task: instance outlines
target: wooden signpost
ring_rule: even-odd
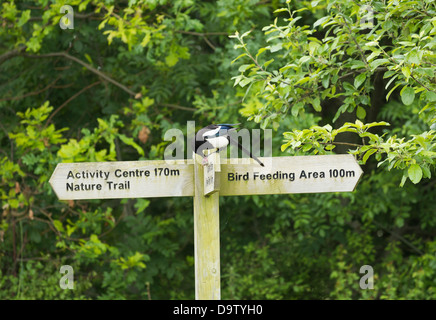
[[[352,155],[332,155],[261,158],[267,164],[263,168],[256,161],[244,159],[244,165],[237,159],[220,159],[218,153],[212,153],[205,164],[202,157],[195,154],[193,160],[107,162],[91,163],[62,163],[58,164],[49,181],[59,200],[131,198],[170,197],[190,196],[194,198],[194,222],[195,292],[196,299],[220,300],[220,246],[219,223],[219,196],[304,193],[341,192],[352,192],[363,172]]]

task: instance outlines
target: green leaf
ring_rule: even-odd
[[[151,33],[150,32],[146,32],[146,33],[140,45],[143,47],[147,46],[147,45],[150,41],[151,37]]]
[[[239,84],[241,87],[245,87],[245,86],[255,80],[253,79],[255,78],[247,78],[243,79],[243,80],[239,82]]]
[[[418,65],[422,62],[421,61],[419,54],[416,50],[414,50],[410,52],[408,56],[408,61],[411,63]]]
[[[240,36],[240,39],[242,39],[247,36],[253,31],[250,30],[244,33]]]
[[[312,41],[309,44],[309,51],[312,56],[315,52],[320,46],[320,44],[316,42]]]
[[[377,149],[372,149],[368,150],[365,154],[362,159],[364,164],[365,164],[370,156],[376,152],[377,152]]]
[[[428,90],[425,94],[426,99],[431,102],[435,102],[436,100],[436,92],[429,91]]]
[[[364,108],[360,106],[358,107],[357,108],[356,114],[358,118],[363,120],[363,118],[364,120],[366,116],[366,112]]]
[[[343,84],[343,88],[347,91],[354,91],[355,89],[353,85],[352,85],[348,82],[344,81]]]
[[[372,41],[367,43],[366,42],[365,46],[374,47],[378,45],[378,42],[376,41]]]
[[[76,226],[71,227],[70,225],[67,225],[67,236],[71,236],[72,233],[76,230]]]
[[[57,220],[53,220],[53,224],[56,229],[60,232],[64,232],[64,229],[61,221]]]
[[[288,11],[288,9],[286,8],[281,8],[276,10],[275,9],[274,13],[278,13]]]
[[[238,60],[239,59],[245,56],[248,56],[246,55],[248,54],[244,53],[240,55],[231,62],[231,64],[232,64]]]
[[[417,164],[413,164],[409,167],[408,171],[408,175],[411,181],[415,184],[419,183],[422,178],[423,173],[421,167]]]
[[[372,61],[369,65],[372,70],[374,70],[381,65],[388,63],[390,61],[387,59],[377,59],[373,61]]]
[[[366,74],[363,73],[361,74],[355,78],[354,85],[355,88],[358,89],[366,79]]]
[[[397,87],[401,85],[401,83],[397,83],[389,92],[386,96],[386,100],[388,101],[390,96],[394,91]]]
[[[88,62],[92,65],[93,63],[91,56],[89,54],[85,53],[84,55]]]
[[[321,107],[320,100],[317,96],[316,98],[312,100],[312,105],[315,110],[315,111],[320,112],[321,112],[322,108]]]
[[[313,28],[315,28],[320,25],[321,25],[326,22],[332,17],[329,16],[325,16],[319,19],[314,23]]]
[[[325,148],[325,150],[329,151],[333,150],[336,146],[334,145],[327,145]],[[312,146],[313,145],[308,145],[311,147],[309,148],[308,148],[309,150]],[[305,151],[304,148],[303,151]]]
[[[286,144],[281,145],[281,151],[283,152],[290,146],[291,142],[287,142]]]
[[[297,117],[300,111],[300,109],[303,109],[304,108],[304,104],[303,102],[299,102],[299,103],[293,105],[291,110],[291,114],[295,117]]]
[[[423,170],[423,178],[431,178],[431,170],[428,168],[430,167],[424,166],[420,168]]]
[[[273,53],[278,51],[282,49],[282,45],[283,45],[282,43],[278,43],[270,47],[270,52]]]
[[[257,61],[258,56],[263,53],[263,52],[267,50],[268,49],[263,47],[259,49],[256,55],[256,59]]]
[[[274,61],[274,59],[270,59],[272,60],[267,60],[269,61],[265,62],[263,66],[266,68],[266,67]]]
[[[300,58],[299,63],[300,65],[310,60],[312,58],[309,56],[304,56]]]
[[[410,78],[411,72],[409,67],[407,66],[403,66],[401,70],[405,77],[406,77],[406,81]]]
[[[401,91],[400,93],[402,101],[405,105],[411,105],[413,102],[415,98],[415,92],[413,88],[409,86],[405,86]]]
[[[404,226],[404,219],[401,217],[399,217],[395,219],[395,225],[400,228]]]
[[[26,24],[29,19],[30,19],[30,15],[31,11],[30,10],[26,10],[24,11],[23,11],[19,20],[17,24],[17,26],[21,28],[24,24]]]
[[[403,187],[408,177],[407,175],[403,174],[402,179],[400,183],[400,187]]]
[[[130,146],[131,146],[136,149],[136,150],[140,155],[144,156],[144,151],[141,146],[134,142],[133,138],[128,137],[123,134],[119,134],[119,137],[122,142]]]
[[[379,53],[383,52],[380,50],[376,50],[374,51],[367,57],[367,61],[370,62],[375,58],[381,54]]]
[[[238,70],[238,71],[243,73],[244,72],[254,66],[256,65],[254,64],[244,64],[240,66]]]
[[[330,78],[327,76],[322,79],[322,84],[325,89],[326,89],[330,86],[329,85]]]
[[[171,52],[165,59],[165,63],[170,67],[172,67],[176,65],[179,60],[179,56],[175,52]]]

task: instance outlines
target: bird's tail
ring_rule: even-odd
[[[236,141],[228,136],[229,141],[237,145],[241,150],[252,158],[256,161],[263,167],[264,167],[264,164],[255,156],[248,150],[244,147],[237,141]]]

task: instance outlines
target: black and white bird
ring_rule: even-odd
[[[201,129],[196,133],[195,140],[195,152],[201,156],[205,159],[207,152],[219,152],[224,149],[228,146],[230,142],[236,145],[245,153],[256,161],[262,166],[265,166],[261,161],[248,150],[236,141],[229,136],[229,132],[236,130],[235,126],[239,124],[211,124]]]

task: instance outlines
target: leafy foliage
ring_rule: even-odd
[[[429,1],[407,2],[390,1],[386,2],[374,1],[368,4],[352,3],[345,1],[313,1],[299,10],[292,10],[288,0],[288,7],[276,10],[276,14],[286,12],[289,16],[281,26],[277,17],[273,24],[263,28],[268,46],[259,48],[256,55],[250,52],[244,40],[251,32],[232,36],[240,42],[235,47],[244,51],[236,60],[243,58],[253,63],[239,66],[240,75],[234,77],[235,85],[242,87],[249,85],[247,95],[251,94],[265,102],[252,110],[249,118],[266,127],[270,121],[277,127],[282,117],[290,113],[296,117],[310,106],[317,112],[322,112],[322,105],[337,99],[339,104],[332,121],[335,122],[344,112],[353,112],[361,120],[367,119],[367,110],[376,108],[375,95],[386,95],[386,101],[400,87],[399,95],[403,104],[407,106],[413,105],[419,108],[423,120],[428,126],[425,132],[407,141],[391,136],[386,141],[376,134],[368,133],[361,122],[356,121],[357,127],[346,123],[329,137],[320,136],[319,127],[305,132],[304,151],[309,151],[312,139],[315,148],[322,142],[328,151],[334,148],[336,134],[344,132],[357,132],[364,143],[353,153],[364,158],[363,164],[371,154],[387,153],[390,168],[412,168],[404,171],[402,185],[410,172],[419,172],[417,165],[425,171],[424,175],[412,175],[412,183],[418,183],[422,177],[431,178],[429,166],[435,166],[435,155],[434,130],[428,130],[436,120],[436,80],[434,70],[436,64],[434,42],[436,33],[435,4]],[[302,15],[308,9],[316,18],[321,10],[324,14],[311,25],[298,25]],[[282,150],[292,145],[293,149],[301,147],[298,140],[288,140],[290,133],[285,133],[285,143]],[[384,79],[379,91],[375,83],[377,77]]]
[[[47,182],[58,162],[162,159],[166,145],[165,131],[176,127],[186,132],[186,121],[195,120],[198,128],[212,122],[233,123],[252,119],[243,126],[275,129],[273,155],[299,154],[353,153],[366,171],[354,193],[228,197],[220,199],[222,298],[231,299],[436,299],[434,280],[436,274],[435,237],[436,224],[434,196],[436,115],[435,58],[435,1],[371,1],[366,4],[341,0],[317,1],[198,0],[152,1],[139,0],[124,2],[104,0],[36,1],[2,1],[0,11],[0,289],[2,299],[194,299],[194,274],[192,198],[59,201]],[[73,266],[75,290],[61,290],[59,284],[61,265]],[[374,290],[362,290],[359,286],[361,265],[374,267]],[[65,14],[59,10],[66,3],[74,8],[74,29],[60,29],[59,23]]]

